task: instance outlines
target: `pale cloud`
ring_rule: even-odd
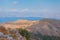
[[[11,8],[12,9],[8,8],[3,8],[5,9],[1,8],[0,9],[0,13],[1,11],[4,12],[28,12],[39,13],[46,13],[44,14],[49,13],[54,13],[52,14],[56,13],[60,13],[60,11],[57,9],[58,10],[52,9],[53,10],[49,9],[33,9],[27,8],[17,9],[13,8],[15,9]]]
[[[18,4],[18,1],[14,1],[12,2],[14,5]]]
[[[27,8],[23,9],[11,9],[10,12],[29,12],[29,9]]]
[[[0,12],[28,12],[39,13],[46,13],[44,14],[48,13],[52,13],[50,14],[54,13],[52,14],[59,13],[60,13],[60,10],[59,12],[60,8],[59,10],[57,9],[58,10],[54,9],[50,10],[52,9],[36,9],[24,8],[19,9],[15,8],[17,9],[13,8],[0,8]]]
[[[30,10],[27,8],[23,9],[22,8],[21,12],[28,12]]]
[[[1,9],[0,7],[0,11],[1,13]]]
[[[14,9],[16,8],[12,9],[14,8],[10,9],[6,8],[4,9],[0,9],[0,13],[1,11],[4,12],[20,12],[18,13],[23,12],[28,12],[31,11],[27,8],[21,9]]]
[[[38,17],[51,18],[60,18],[60,10],[59,12],[60,8],[59,10],[57,9],[58,10],[54,9],[50,10],[52,9],[32,9],[28,8],[16,9],[11,9],[5,8],[7,9],[3,9],[3,11],[1,8],[0,10],[2,10],[3,13],[4,12],[2,15],[4,14],[8,16],[16,16],[14,17],[19,16],[29,16]],[[7,12],[9,13],[6,13]],[[0,14],[1,14],[1,13],[0,12]]]
[[[14,9],[9,10],[12,12],[18,12],[20,10]]]

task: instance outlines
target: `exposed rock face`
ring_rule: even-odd
[[[1,26],[0,29],[0,40],[24,40],[22,36],[19,34],[17,30],[8,30]]]

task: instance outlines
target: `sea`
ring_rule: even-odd
[[[44,18],[36,17],[0,17],[0,23],[7,22],[19,20],[33,20],[31,21],[36,20],[40,20]]]

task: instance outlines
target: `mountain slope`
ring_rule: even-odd
[[[34,25],[31,26],[26,28],[30,33],[31,31],[31,40],[33,39],[36,40],[60,40],[60,20],[56,20],[46,19],[42,19],[44,20],[40,20],[38,24]]]
[[[42,20],[38,22],[40,23],[39,24],[33,25],[31,25],[33,26],[26,28],[32,32],[36,33],[39,32],[44,35],[56,36],[60,36],[60,21],[56,20]],[[56,25],[56,26],[55,27],[55,25]]]

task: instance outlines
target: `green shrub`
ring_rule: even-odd
[[[27,40],[30,38],[30,34],[27,30],[23,29],[19,29],[20,36],[21,34],[23,36],[25,40]],[[27,39],[25,39],[25,38],[26,38]]]

